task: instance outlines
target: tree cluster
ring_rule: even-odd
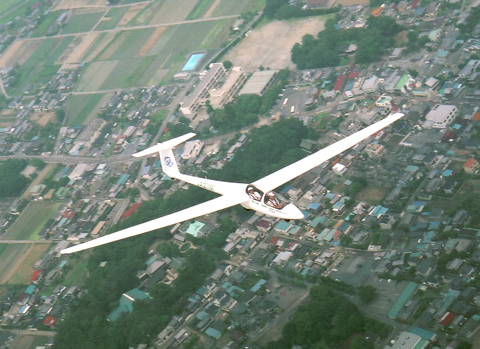
[[[298,43],[293,46],[291,53],[292,62],[296,64],[298,69],[307,69],[329,67],[338,65],[340,61],[340,56],[345,46],[353,43],[357,45],[357,49],[355,55],[355,62],[360,64],[373,62],[380,59],[383,54],[385,54],[387,48],[393,47],[395,43],[394,36],[401,31],[403,27],[397,24],[393,18],[389,17],[379,17],[369,16],[366,28],[354,28],[339,30],[335,28],[335,24],[333,20],[327,20],[324,30],[318,33],[316,38],[308,34],[303,37],[302,43]]]
[[[28,163],[26,160],[16,159],[8,159],[1,164],[0,165],[0,198],[15,197],[21,194],[21,193],[27,186],[31,182],[32,181],[20,173],[25,168]]]
[[[308,138],[313,139],[317,139],[318,135],[311,129],[305,126],[300,120],[291,118],[292,119],[284,119],[271,125],[252,130],[250,140],[243,145],[236,153],[232,161],[227,163],[219,174],[213,173],[218,179],[248,183],[267,175],[307,155],[306,153],[299,148],[302,139]]]
[[[480,23],[480,7],[476,6],[478,7],[471,8],[470,13],[467,19],[464,23],[460,24],[457,25],[461,33],[465,35],[470,35],[477,24]]]
[[[329,348],[341,346],[351,334],[365,331],[365,318],[357,307],[343,296],[335,292],[329,286],[314,286],[310,289],[308,302],[297,309],[294,313],[291,320],[286,324],[283,330],[281,339],[277,341],[271,342],[267,345],[267,349],[290,349],[295,345],[299,345],[305,348],[310,348],[319,347],[320,343],[325,343]]]
[[[406,36],[408,41],[406,47],[406,51],[409,52],[416,52],[425,46],[425,44],[429,42],[430,41],[427,35],[420,37],[419,38],[419,34],[417,30],[411,30],[407,32]]]

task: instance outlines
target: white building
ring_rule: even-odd
[[[211,90],[209,94],[210,105],[214,108],[221,108],[225,104],[229,103],[238,92],[245,83],[247,77],[242,70],[241,67],[234,67],[227,77],[224,83],[221,88]]]
[[[203,147],[204,144],[205,143],[199,140],[194,140],[185,143],[185,147],[183,152],[181,156],[183,160],[188,160],[188,159],[196,157],[201,151]]]
[[[365,80],[363,84],[362,89],[364,93],[374,93],[377,91],[378,87],[379,80],[377,76],[375,75],[374,75],[368,79]]]
[[[397,340],[388,348],[395,349],[422,349],[427,347],[431,343],[427,340],[415,334],[408,332],[401,332]]]
[[[356,79],[354,84],[352,90],[353,95],[357,96],[363,94],[362,86],[364,82],[365,79],[362,77]]]
[[[480,64],[480,60],[470,60],[465,66],[465,67],[461,69],[458,75],[462,78],[469,77],[472,73],[476,71],[477,68]]]
[[[89,169],[90,165],[85,163],[79,163],[74,169],[68,176],[70,180],[77,180],[81,179],[84,173]]]
[[[444,105],[436,104],[430,111],[426,116],[426,120],[424,123],[424,127],[428,129],[435,128],[444,129],[455,119],[458,114],[458,109],[453,105]]]
[[[263,97],[264,92],[273,84],[276,78],[279,71],[277,70],[265,70],[263,71],[258,71],[252,74],[252,75],[248,80],[240,91],[238,95],[247,94],[256,94]]]
[[[203,105],[206,99],[209,95],[209,91],[216,88],[224,79],[226,75],[226,70],[222,63],[213,63],[208,67],[210,68],[204,75],[202,80],[198,84],[192,93],[184,98],[184,100],[179,104],[181,105],[180,109],[185,116],[192,118]]]

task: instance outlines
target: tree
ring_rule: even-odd
[[[1,164],[0,165],[0,198],[15,197],[19,195],[26,187],[30,182],[30,180],[20,173],[25,167],[27,165],[27,161],[18,159],[8,159]]]
[[[411,77],[412,76],[414,78],[415,78],[418,76],[419,72],[416,70],[412,69],[408,69],[408,71]]]
[[[365,337],[361,335],[357,335],[351,342],[349,349],[374,349],[374,347],[373,343],[369,342]]]
[[[39,158],[32,158],[29,163],[33,166],[40,170],[44,168],[46,164]]]
[[[371,285],[362,285],[358,287],[358,295],[360,299],[364,304],[368,304],[370,303],[377,298],[377,291],[375,287]]]
[[[223,65],[226,70],[229,70],[233,65],[233,63],[231,61],[227,60],[223,62]]]
[[[278,341],[269,343],[267,348],[290,348],[295,345],[300,345],[307,348],[312,348],[321,347],[320,343],[324,342],[329,347],[340,346],[352,333],[365,331],[365,320],[362,314],[357,307],[343,296],[335,292],[329,286],[314,286],[310,289],[309,296],[309,300],[297,308],[291,319],[285,326],[282,333],[282,338]]]

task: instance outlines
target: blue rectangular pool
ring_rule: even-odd
[[[185,64],[182,68],[181,71],[191,71],[196,69],[198,67],[197,66],[205,54],[204,52],[200,53],[195,53],[191,55]]]

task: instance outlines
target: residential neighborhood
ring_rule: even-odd
[[[143,340],[131,339],[130,348],[262,348],[281,340],[284,327],[310,297],[309,291],[319,285],[328,286],[368,317],[388,327],[387,333],[373,329],[355,334],[372,348],[475,348],[479,341],[480,315],[480,213],[478,208],[480,193],[479,165],[480,157],[480,24],[470,25],[479,13],[480,1],[401,1],[371,6],[364,4],[338,7],[335,29],[366,28],[369,16],[393,18],[407,33],[381,59],[369,64],[355,62],[356,44],[342,46],[339,66],[295,70],[258,68],[253,71],[205,50],[193,50],[179,60],[169,82],[130,86],[102,90],[94,108],[73,99],[93,92],[79,89],[92,66],[86,61],[25,84],[21,64],[0,66],[1,101],[0,156],[3,163],[15,158],[25,162],[21,173],[29,182],[17,197],[0,197],[0,348],[62,347],[55,335],[69,325],[73,314],[96,289],[89,278],[118,271],[115,257],[99,250],[67,256],[59,251],[143,221],[154,204],[191,192],[192,186],[164,175],[158,156],[136,159],[132,155],[154,144],[192,131],[198,136],[176,147],[174,155],[182,173],[203,177],[230,167],[263,132],[291,119],[314,131],[298,142],[297,150],[305,157],[394,113],[404,113],[404,118],[276,190],[301,210],[305,219],[286,221],[239,208],[222,211],[182,222],[152,236],[146,252],[135,251],[135,269],[112,294],[120,295],[102,309],[105,316],[91,320],[99,326],[114,327],[135,316],[159,294],[184,282],[194,252],[209,251],[212,264],[201,284],[175,299],[176,307]],[[44,0],[29,4],[29,12],[0,25],[0,54],[22,40],[61,36],[75,14],[72,10],[50,11],[61,2]],[[248,97],[267,109],[250,124],[223,132],[215,127],[221,110],[234,110],[234,102]],[[236,17],[229,30],[231,41],[250,38],[262,13],[245,18]],[[290,1],[290,5],[311,11],[336,7],[326,1]],[[87,122],[66,121],[71,115],[90,114]],[[372,298],[365,302],[360,291],[368,285]]]

